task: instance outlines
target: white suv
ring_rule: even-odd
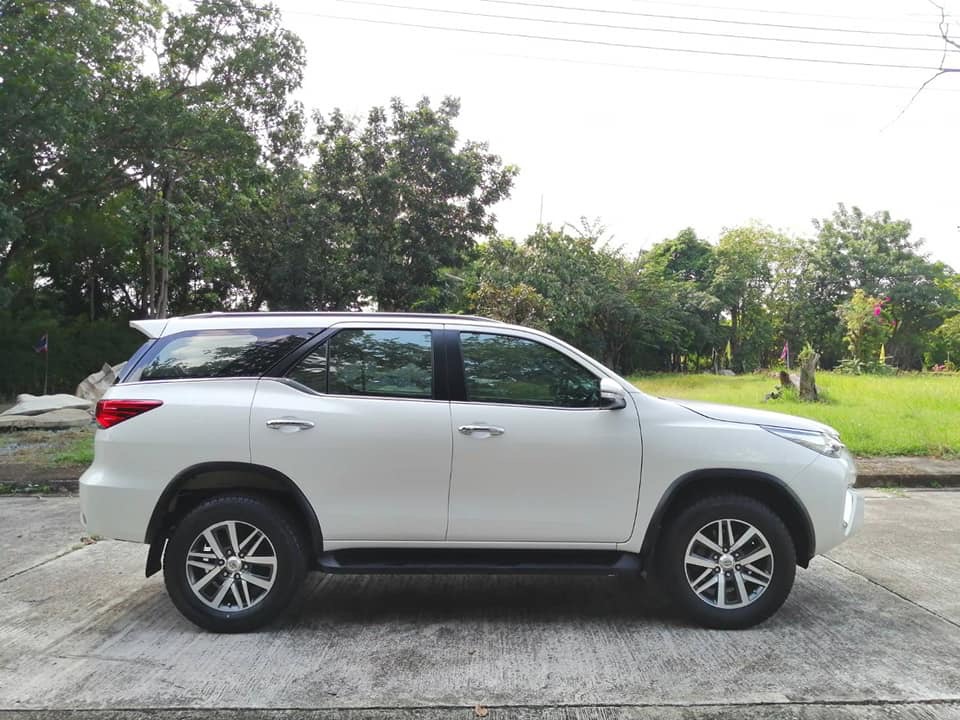
[[[854,490],[855,465],[833,428],[789,415],[651,397],[580,351],[542,332],[470,316],[360,313],[217,313],[130,323],[149,337],[98,405],[95,461],[80,480],[82,521],[88,533],[149,544],[146,574],[162,569],[173,604],[191,621],[213,631],[249,631],[275,618],[294,595],[308,569],[337,573],[654,573],[688,617],[709,627],[742,629],[774,614],[790,592],[797,566],[848,538],[863,521],[863,500]]]

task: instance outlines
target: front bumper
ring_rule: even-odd
[[[857,532],[864,522],[864,511],[865,501],[862,495],[853,489],[848,489],[845,495],[843,516],[842,523],[844,537],[847,538]]]

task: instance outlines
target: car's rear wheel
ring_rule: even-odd
[[[246,632],[260,627],[276,618],[292,599],[303,579],[306,567],[303,541],[296,523],[284,509],[262,498],[244,495],[228,495],[208,499],[184,516],[173,531],[164,554],[164,573],[166,588],[173,602],[183,615],[202,628],[216,632]]]
[[[750,627],[767,619],[784,603],[793,585],[796,569],[796,554],[791,535],[781,519],[767,506],[751,498],[737,495],[724,495],[705,498],[687,507],[669,525],[660,554],[661,573],[674,599],[690,618],[698,623],[711,628],[734,629]]]

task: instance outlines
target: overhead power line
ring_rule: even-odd
[[[632,64],[559,57],[549,57],[510,53],[487,53],[483,56],[515,58],[528,60],[608,67],[633,70],[653,71],[749,79],[767,80],[781,82],[795,82],[863,88],[902,90],[916,90],[915,86],[824,79],[818,78],[805,78],[777,75],[727,72],[696,69]],[[930,92],[941,92],[960,93],[960,88],[939,88],[930,90]]]
[[[768,8],[718,5],[686,2],[680,2],[676,0],[632,0],[630,2],[657,5],[664,5],[673,7],[706,9],[802,17],[808,17],[837,20],[854,20],[860,22],[889,22],[926,23],[936,18],[933,13],[908,13],[903,16],[887,17],[816,13]]]
[[[935,33],[918,33],[910,32],[812,26],[727,19],[698,17],[694,16],[669,14],[563,5],[538,2],[530,2],[526,0],[478,0],[482,2],[503,5],[530,7],[577,12],[583,12],[627,16],[647,17],[688,21],[777,28],[782,29],[876,35],[931,38],[942,39],[940,35]]]
[[[492,19],[513,20],[570,26],[631,31],[650,32],[708,37],[795,44],[874,49],[901,51],[941,52],[943,48],[933,46],[919,47],[895,46],[879,44],[764,36],[717,32],[697,31],[673,28],[634,26],[539,17],[497,14],[413,5],[403,5],[373,0],[336,0],[336,2],[353,5],[382,7],[400,10]]]
[[[389,26],[405,27],[457,33],[547,41],[595,46],[612,47],[698,55],[730,57],[841,66],[934,71],[943,69],[936,66],[899,63],[885,63],[819,58],[784,56],[691,48],[683,48],[567,37],[546,36],[533,34],[435,25],[369,18],[344,16],[320,13],[309,13],[315,16],[330,19]]]

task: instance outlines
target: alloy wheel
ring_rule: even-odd
[[[277,577],[277,554],[271,541],[263,531],[251,524],[239,521],[226,521],[213,524],[201,532],[192,542],[186,558],[186,574],[190,589],[201,602],[214,610],[231,613],[249,609],[264,600],[272,589]]]
[[[688,544],[684,557],[685,576],[690,588],[703,602],[720,609],[733,609],[745,607],[756,601],[770,585],[774,570],[774,556],[768,539],[755,527],[747,522],[730,517],[709,522],[698,530]]]

